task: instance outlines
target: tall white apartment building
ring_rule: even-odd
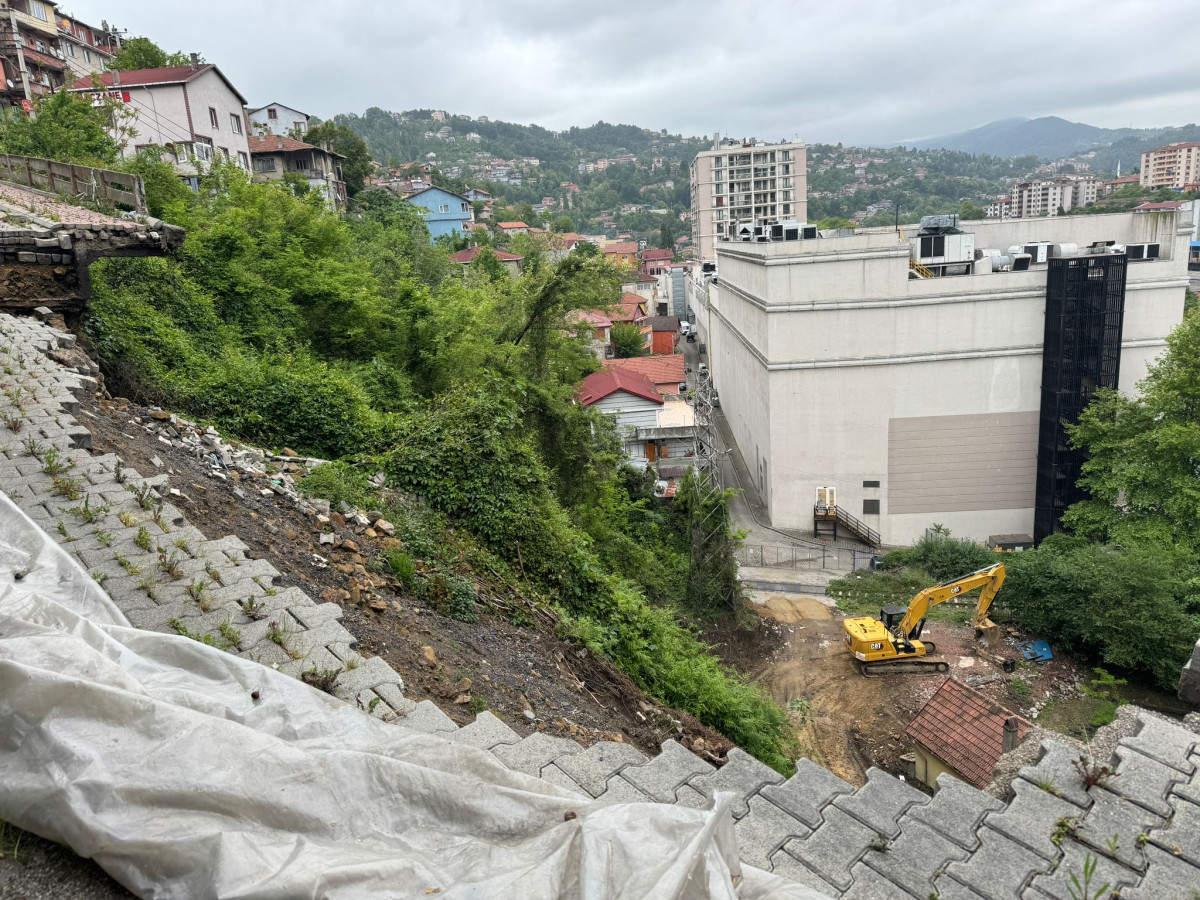
[[[691,215],[693,247],[699,261],[714,261],[717,241],[729,234],[731,225],[737,222],[763,224],[790,221],[805,222],[807,215],[807,176],[806,145],[798,142],[770,144],[753,139],[740,141],[717,138],[712,149],[698,153],[691,165]]]
[[[1057,215],[1059,210],[1065,211],[1084,206],[1095,201],[1099,191],[1100,181],[1093,175],[1071,175],[1018,183],[1012,190],[1010,215],[1017,218],[1028,218]]]
[[[1155,188],[1165,187],[1180,190],[1186,185],[1200,182],[1200,143],[1192,142],[1180,142],[1143,152],[1140,177],[1141,186]]]
[[[1025,534],[1038,539],[1055,530],[1062,512],[1078,498],[1075,486],[1084,455],[1070,446],[1066,429],[1099,386],[1133,392],[1183,314],[1191,223],[1172,209],[1116,214],[958,223],[956,217],[931,217],[920,226],[862,230],[851,236],[779,241],[716,242],[717,279],[695,272],[689,283],[689,300],[727,425],[775,527],[823,531],[831,509],[860,523],[884,545],[906,545],[938,522],[958,536],[986,542],[993,535]]]

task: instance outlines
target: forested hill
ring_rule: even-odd
[[[424,159],[429,152],[435,152],[443,165],[456,163],[461,158],[466,165],[481,150],[503,159],[537,158],[543,167],[574,171],[578,163],[630,153],[639,156],[647,155],[688,162],[708,142],[700,137],[689,138],[629,125],[614,125],[602,121],[586,128],[574,127],[561,132],[551,131],[535,124],[528,125],[447,114],[443,120],[434,120],[432,110],[412,110],[397,114],[373,106],[363,114],[338,114],[333,120],[348,126],[367,141],[375,158],[382,163],[394,165]],[[435,133],[447,125],[455,141],[426,136],[430,131]],[[480,137],[478,143],[466,139],[472,132]]]
[[[975,153],[985,153],[1005,158],[1030,155],[1050,160],[1068,158],[1081,153],[1095,151],[1094,167],[1106,171],[1115,170],[1118,161],[1122,161],[1124,170],[1131,170],[1139,165],[1141,152],[1173,142],[1200,140],[1200,126],[1193,124],[1176,127],[1106,129],[1049,116],[1032,119],[1016,118],[996,121],[961,133],[913,142],[912,146],[920,149],[939,148]]]

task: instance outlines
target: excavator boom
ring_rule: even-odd
[[[945,662],[921,658],[936,651],[933,643],[919,640],[925,619],[933,606],[981,587],[972,622],[976,633],[985,647],[995,646],[999,637],[999,628],[987,616],[1006,575],[1004,564],[999,563],[925,589],[915,596],[907,607],[884,607],[879,620],[869,616],[846,619],[844,625],[846,646],[859,662],[864,674],[869,675],[891,672],[946,671]]]

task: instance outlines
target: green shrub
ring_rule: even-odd
[[[336,460],[318,466],[300,480],[298,486],[301,492],[309,496],[327,499],[334,505],[344,502],[353,507],[365,509],[375,505],[375,495],[374,490],[367,476],[361,469],[346,461]]]
[[[418,580],[415,584],[418,595],[432,606],[442,615],[467,623],[477,621],[478,615],[476,606],[478,598],[477,590],[470,580],[460,576],[439,573]]]
[[[412,588],[416,573],[416,567],[411,557],[405,552],[398,550],[388,550],[384,556],[390,571],[405,587]]]
[[[1018,676],[1011,679],[1007,682],[1007,688],[1010,695],[1016,700],[1023,703],[1028,701],[1031,695],[1031,689],[1028,683],[1022,677]]]
[[[926,536],[909,548],[889,552],[884,558],[884,565],[886,569],[913,567],[926,571],[937,583],[957,578],[998,562],[997,553],[970,541],[939,535]]]

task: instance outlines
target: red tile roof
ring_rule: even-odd
[[[472,262],[479,253],[482,248],[475,246],[457,252],[450,255],[450,259],[456,263],[465,264]],[[491,252],[502,262],[523,260],[523,256],[496,249],[491,249]]]
[[[1145,211],[1176,210],[1182,206],[1183,201],[1163,201],[1161,202],[1148,202],[1134,208],[1134,211]]]
[[[251,154],[262,153],[319,150],[340,158],[345,158],[344,155],[318,147],[290,137],[277,135],[249,135],[247,140]]]
[[[685,365],[685,358],[683,354],[649,356],[624,359],[604,360],[603,365],[608,369],[623,369],[644,377],[657,387],[661,385],[669,386],[667,392],[674,393],[678,391],[678,384],[686,380]]]
[[[659,260],[670,261],[673,259],[673,251],[666,249],[646,249],[642,254],[643,261]]]
[[[214,70],[245,105],[246,101],[214,64],[203,64],[197,67],[181,66],[122,71],[118,73],[119,79],[114,86],[114,72],[97,73],[97,77],[103,88],[178,84],[189,82],[210,70]],[[93,90],[93,74],[78,79],[69,89],[73,91]]]
[[[503,228],[524,228],[528,229],[528,227],[523,221],[508,221],[498,223],[498,227]]]
[[[605,370],[588,375],[583,381],[576,394],[577,398],[582,405],[589,406],[610,395],[619,391],[624,391],[635,396],[661,404],[665,403],[663,398],[648,379],[641,375],[617,368]]]
[[[1004,722],[1011,717],[1017,717],[1019,738],[1023,739],[1030,726],[1029,722],[1017,716],[957,679],[949,677],[918,713],[906,730],[908,735],[962,775],[968,781],[980,789],[987,784],[1002,753]]]
[[[606,327],[610,327],[613,323],[611,319],[604,313],[596,310],[576,310],[567,314],[568,321],[577,322],[586,322],[597,328]]]
[[[639,307],[646,303],[646,299],[634,293],[623,293],[617,304],[618,310],[610,315],[614,322],[634,322],[645,316],[639,312]]]
[[[604,254],[635,254],[639,251],[637,242],[615,242],[607,245],[604,249]]]

